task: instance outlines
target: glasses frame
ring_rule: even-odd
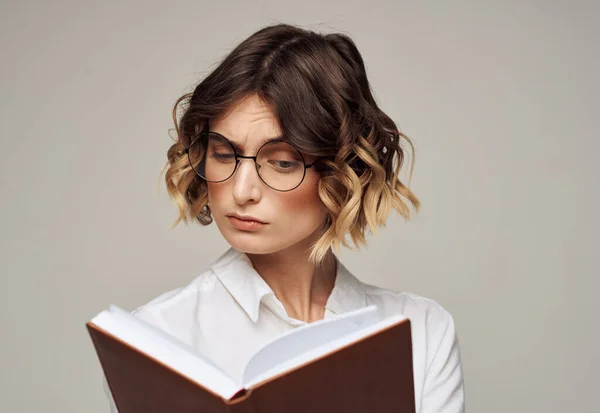
[[[280,192],[289,192],[299,187],[305,179],[307,169],[315,166],[318,161],[308,164],[305,161],[304,157],[300,151],[284,139],[279,139],[268,141],[261,145],[254,156],[246,156],[238,154],[230,140],[218,132],[210,131],[205,131],[195,136],[190,143],[189,147],[185,148],[185,152],[188,158],[188,162],[190,166],[198,176],[208,182],[217,183],[223,182],[231,178],[237,170],[240,163],[243,159],[252,159],[254,162],[257,174],[263,183],[273,190]],[[297,185],[290,189],[283,190],[272,187],[264,180],[259,171],[259,164],[256,162],[262,148],[269,144],[275,143],[276,142],[283,142],[289,145],[297,152],[304,166],[302,179],[300,181]],[[193,165],[190,156],[190,148],[201,138],[206,135],[216,135],[225,141],[229,145],[233,152],[236,162],[233,171],[227,178],[217,181],[209,180],[201,175],[200,174]]]

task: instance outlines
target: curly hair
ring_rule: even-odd
[[[345,240],[348,233],[357,248],[366,243],[365,232],[367,228],[374,234],[378,226],[383,226],[393,206],[406,220],[410,218],[409,202],[417,212],[421,203],[398,176],[408,154],[401,144],[404,140],[411,151],[410,183],[414,165],[414,146],[409,138],[398,130],[394,122],[377,105],[371,91],[362,57],[352,39],[342,33],[322,34],[286,24],[277,24],[260,29],[238,45],[197,85],[192,93],[185,94],[176,101],[172,113],[177,141],[168,149],[165,180],[168,192],[179,208],[179,216],[170,228],[182,221],[195,220],[205,226],[213,221],[208,203],[207,184],[190,166],[185,151],[194,137],[203,132],[207,121],[225,113],[241,99],[254,94],[267,104],[278,120],[284,136],[303,153],[317,156],[321,165],[318,193],[328,213],[322,236],[311,246],[310,260],[319,266],[331,246],[336,249],[341,245],[352,248]],[[184,110],[178,121],[178,110]]]

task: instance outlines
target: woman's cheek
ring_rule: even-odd
[[[288,212],[296,216],[300,215],[305,216],[313,216],[318,219],[323,215],[325,208],[318,194],[318,180],[306,180],[297,188],[288,192],[283,192],[279,198],[280,211],[286,213]]]

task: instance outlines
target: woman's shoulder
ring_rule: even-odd
[[[205,268],[186,285],[163,292],[135,309],[131,312],[139,318],[168,330],[170,326],[177,325],[181,326],[190,324],[199,307],[199,302],[230,302],[232,298],[230,293],[223,283],[223,277],[231,278],[232,275],[245,274],[251,266],[249,260],[239,251],[230,247]]]
[[[367,304],[376,304],[385,316],[401,314],[405,316],[410,320],[415,354],[415,361],[422,366],[431,366],[437,353],[440,359],[450,357],[456,357],[452,360],[459,360],[458,353],[457,338],[454,319],[450,312],[436,300],[411,292],[405,292],[364,284],[365,295]]]
[[[393,289],[362,283],[367,304],[376,304],[386,315],[403,314],[413,321],[412,322],[435,330],[446,327],[450,324],[454,323],[453,317],[449,311],[441,304],[436,300],[416,293],[404,291],[398,291]]]
[[[214,289],[216,281],[216,277],[212,268],[207,268],[191,280],[188,284],[168,290],[152,298],[148,301],[140,305],[132,311],[135,316],[155,324],[161,324],[161,320],[172,318],[179,318],[182,314],[182,310],[193,308],[199,295],[204,293],[208,293]]]

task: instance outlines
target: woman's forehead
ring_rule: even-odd
[[[281,130],[277,119],[269,107],[263,101],[256,97],[250,97],[241,101],[223,115],[215,119],[210,121],[210,131],[216,132],[224,136],[241,147],[252,146],[263,143],[267,140],[281,137]]]

